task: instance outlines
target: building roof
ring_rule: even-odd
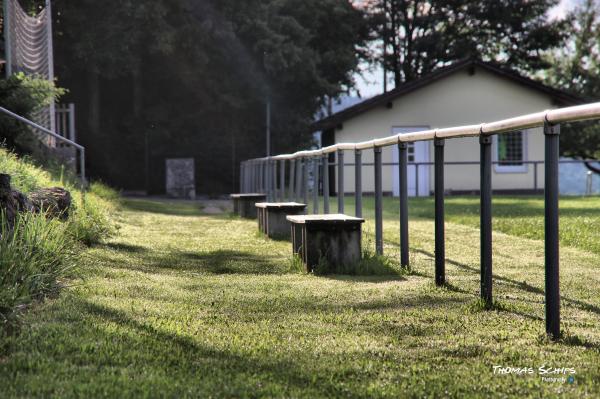
[[[405,83],[391,91],[375,96],[327,117],[313,123],[311,131],[325,130],[333,128],[340,125],[345,121],[358,115],[380,106],[386,106],[391,102],[396,99],[462,70],[474,71],[474,67],[478,67],[491,73],[547,95],[557,104],[563,106],[575,105],[584,103],[585,99],[573,95],[562,90],[556,89],[521,75],[515,71],[504,68],[492,63],[482,61],[473,59],[466,59],[439,69],[429,74],[410,82]]]

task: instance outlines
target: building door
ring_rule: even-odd
[[[429,177],[430,165],[422,165],[418,166],[418,172],[416,164],[425,162],[429,162],[429,153],[430,141],[422,141],[408,144],[408,196],[428,196],[430,192],[429,183]],[[428,130],[430,127],[422,126],[414,127],[393,127],[392,134],[402,134],[411,133],[419,131]],[[399,174],[398,167],[396,164],[393,168],[393,196],[399,197]],[[397,146],[393,146],[393,162],[397,164],[399,161],[399,154]]]

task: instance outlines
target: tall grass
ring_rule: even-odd
[[[68,276],[73,267],[73,256],[75,252],[76,243],[66,231],[68,225],[54,219],[49,219],[43,214],[35,214],[25,213],[17,216],[14,226],[10,230],[5,217],[1,221],[0,256],[0,323],[5,324],[11,320],[16,315],[15,310],[37,299],[41,299],[58,291],[60,278]]]
[[[118,193],[101,183],[92,183],[87,192],[79,191],[76,180],[59,167],[51,171],[41,169],[27,159],[22,159],[4,149],[0,149],[0,172],[11,175],[13,188],[27,194],[36,189],[52,186],[60,186],[70,191],[72,198],[72,206],[67,220],[63,222],[50,219],[43,215],[22,214],[18,216],[15,226],[10,231],[4,217],[0,218],[0,332],[0,336],[4,327],[9,326],[18,316],[18,310],[35,300],[39,300],[58,291],[61,279],[71,276],[82,244],[94,245],[115,232],[115,227],[109,216],[118,204]]]

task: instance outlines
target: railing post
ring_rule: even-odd
[[[560,337],[560,298],[559,275],[559,182],[558,178],[559,168],[559,142],[560,126],[551,124],[546,121],[544,125],[545,145],[545,266],[545,290],[546,312],[546,333],[556,340]]]
[[[271,197],[273,201],[277,201],[278,196],[277,189],[277,169],[279,166],[277,160],[273,160],[272,162],[271,160],[271,176],[273,189],[273,193]]]
[[[266,162],[267,184],[267,201],[271,202],[272,200],[273,202],[273,181],[272,166],[272,162],[269,157]]]
[[[357,149],[355,151],[355,216],[362,219],[362,154],[361,150]]]
[[[538,190],[538,174],[537,176],[538,168],[538,163],[536,162],[534,162],[534,194],[536,194]]]
[[[322,159],[323,179],[323,197],[324,199],[323,210],[325,214],[329,214],[330,210],[329,209],[329,203],[330,199],[329,198],[330,194],[329,193],[329,155],[325,154]]]
[[[258,171],[258,189],[260,193],[265,193],[264,186],[264,172],[263,174],[264,168],[264,161],[260,160],[257,165]]]
[[[314,215],[319,213],[319,203],[318,199],[319,191],[319,175],[318,171],[319,169],[319,165],[318,158],[313,158],[311,162],[312,162],[313,170],[313,211]]]
[[[481,135],[479,139],[480,145],[480,250],[481,288],[480,292],[481,298],[486,304],[491,305],[493,300],[492,291],[492,171],[492,155],[491,151],[492,141],[492,137]]]
[[[254,194],[260,192],[259,183],[259,165],[258,163],[255,159],[253,162],[253,186],[252,190]]]
[[[408,165],[408,144],[402,142],[398,144],[399,156],[399,189],[400,223],[400,261],[402,267],[409,267],[409,243],[408,220],[408,175],[407,171]]]
[[[76,134],[75,113],[75,104],[73,103],[69,103],[68,106],[68,117],[69,133],[69,137],[68,137],[71,141],[76,142]]]
[[[241,162],[240,165],[240,172],[239,177],[240,175],[239,184],[239,192],[242,193],[244,192],[244,162]]]
[[[383,231],[382,198],[382,151],[381,147],[375,147],[374,151],[375,169],[374,173],[375,183],[375,223],[376,245],[376,252],[379,256],[383,254]]]
[[[295,174],[296,176],[295,166],[296,162],[294,158],[290,160],[289,181],[289,185],[288,198],[291,202],[296,200],[295,193]]]
[[[298,159],[296,163],[296,178],[295,197],[297,202],[301,202],[302,192],[303,166],[303,162],[302,158],[298,158]]]
[[[308,210],[309,201],[308,203],[309,184],[309,170],[310,160],[309,158],[305,158],[303,164],[303,203],[307,205],[307,212]]]
[[[417,163],[415,163],[415,196],[418,197],[420,196],[419,189],[419,164]]]
[[[337,184],[338,188],[337,192],[338,202],[338,213],[343,214],[344,212],[344,154],[343,150],[337,150],[337,159],[338,163],[337,167],[338,169]]]
[[[435,281],[436,285],[443,285],[445,282],[445,251],[444,200],[444,139],[439,139],[434,139],[435,155]]]
[[[280,174],[279,179],[280,180],[279,185],[279,201],[282,202],[285,200],[285,160],[281,160],[279,163],[279,170]]]

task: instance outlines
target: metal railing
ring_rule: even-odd
[[[70,103],[68,104],[58,104],[55,111],[56,113],[56,133],[57,133],[73,142],[76,142],[75,117],[75,103]]]
[[[409,266],[408,193],[407,185],[408,143],[433,139],[434,145],[435,248],[435,282],[439,285],[445,284],[444,178],[444,140],[462,137],[479,137],[480,149],[480,250],[481,280],[481,298],[489,305],[492,301],[492,135],[542,126],[545,137],[544,185],[545,199],[545,275],[546,331],[553,339],[560,336],[559,245],[559,218],[558,209],[559,197],[558,176],[559,154],[559,123],[566,122],[600,119],[600,102],[585,105],[549,110],[488,123],[400,134],[358,143],[341,143],[319,149],[250,160],[240,163],[240,192],[265,192],[270,200],[301,199],[308,204],[308,193],[309,167],[313,162],[313,174],[318,173],[317,164],[329,165],[329,154],[337,154],[338,209],[341,214],[344,210],[344,183],[344,151],[353,150],[355,155],[355,200],[356,214],[362,217],[362,150],[372,149],[374,153],[375,221],[376,249],[378,254],[383,254],[382,175],[382,147],[398,146],[399,156],[400,248],[400,262],[402,266]],[[324,213],[328,212],[329,196],[328,167],[323,167]],[[287,191],[285,175],[287,161],[289,164],[289,177]],[[318,211],[318,197],[314,197],[315,205],[313,210]],[[278,185],[276,172],[278,162],[280,171]]]
[[[33,122],[28,119],[21,116],[0,106],[0,112],[1,112],[19,121],[58,140],[74,147],[79,151],[80,159],[80,177],[81,181],[82,189],[84,188],[86,183],[85,176],[85,147],[48,129]]]

